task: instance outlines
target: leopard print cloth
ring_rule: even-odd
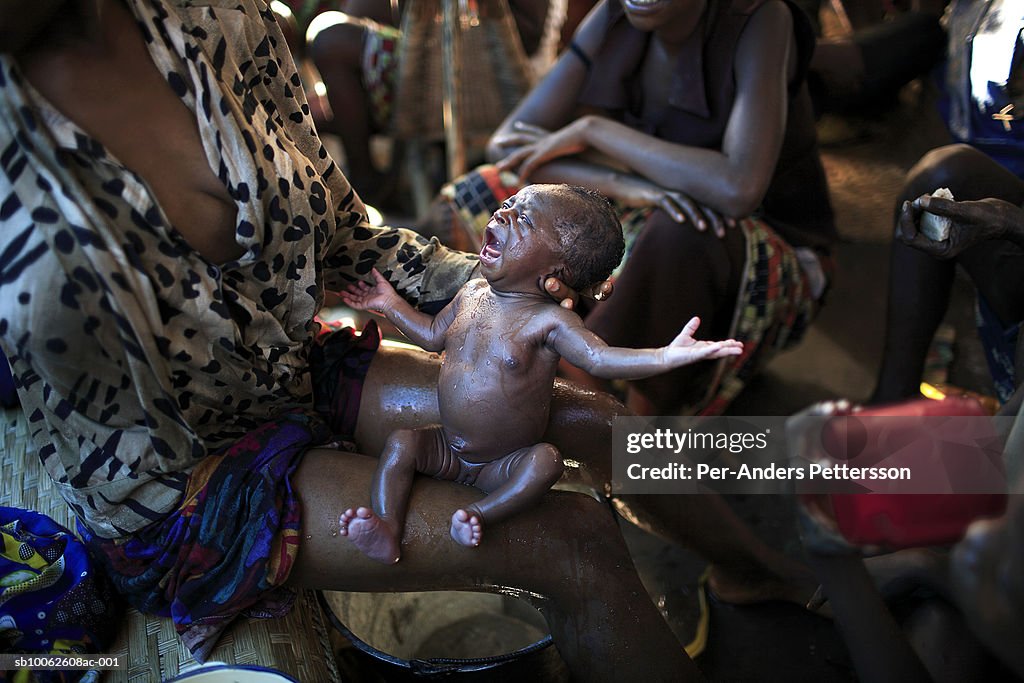
[[[140,529],[175,508],[194,464],[284,411],[312,407],[308,358],[325,289],[337,289],[377,267],[411,302],[424,306],[449,299],[468,278],[476,261],[408,231],[368,225],[362,203],[318,139],[295,68],[273,14],[258,0],[181,1],[129,0],[152,58],[171,88],[194,114],[209,163],[237,205],[236,239],[245,255],[228,263],[207,262],[174,231],[147,184],[32,88],[9,55],[0,55],[0,346],[11,362],[19,395],[44,467],[80,517],[99,537],[116,538]]]

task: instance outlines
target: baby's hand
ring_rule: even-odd
[[[372,275],[376,283],[372,286],[362,280],[348,286],[345,290],[339,293],[344,303],[353,309],[361,310],[384,311],[391,307],[394,300],[399,298],[394,288],[377,270],[373,268]]]
[[[684,327],[680,333],[668,346],[664,347],[665,360],[667,364],[676,367],[708,359],[714,359],[741,354],[743,349],[742,343],[732,339],[721,341],[697,341],[693,336],[701,323],[699,317],[693,317]]]

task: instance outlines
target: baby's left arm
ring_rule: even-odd
[[[375,268],[371,272],[374,279],[374,286],[360,280],[339,293],[342,299],[348,306],[358,310],[367,310],[376,311],[383,315],[414,343],[429,351],[441,351],[444,347],[445,333],[454,319],[463,290],[460,289],[453,300],[434,317],[416,310],[396,292],[393,286]]]
[[[547,344],[572,364],[597,377],[608,379],[639,379],[703,360],[738,355],[742,352],[742,343],[735,340],[715,341],[697,341],[693,336],[701,322],[695,317],[690,320],[675,339],[667,346],[656,348],[634,349],[609,346],[594,333],[585,328],[580,318],[574,315],[556,313],[556,321],[547,336]]]

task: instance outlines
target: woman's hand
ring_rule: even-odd
[[[1003,200],[991,198],[978,201],[957,201],[925,195],[910,202],[904,202],[898,221],[898,236],[906,244],[941,259],[950,259],[982,241],[1006,238],[1010,231],[1024,224],[1024,209]],[[920,232],[920,222],[924,211],[952,220],[949,237],[942,241],[931,240]]]
[[[710,226],[716,236],[724,237],[726,229],[735,227],[736,223],[734,219],[723,216],[714,210],[693,200],[682,192],[666,189],[650,181],[635,175],[624,176],[614,184],[614,189],[610,191],[609,196],[624,206],[635,208],[657,207],[663,210],[675,221],[680,224],[689,222],[699,231],[703,232]]]
[[[491,138],[489,146],[498,149],[510,152],[524,146],[536,143],[546,136],[550,135],[550,131],[539,126],[520,121],[514,121],[512,132],[498,133]]]
[[[569,310],[574,310],[580,295],[599,301],[605,300],[613,294],[613,282],[607,280],[594,287],[590,291],[579,293],[554,276],[545,279],[543,284],[545,291],[563,307]]]
[[[497,146],[510,146],[518,142],[523,145],[495,164],[499,170],[515,172],[523,182],[540,166],[556,158],[576,155],[586,150],[588,146],[586,129],[592,124],[594,117],[583,116],[555,132],[547,132],[540,128],[517,122],[514,133],[505,135],[491,143]]]

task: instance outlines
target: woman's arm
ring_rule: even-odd
[[[595,149],[636,173],[668,189],[679,191],[727,216],[738,217],[748,215],[760,204],[771,180],[785,133],[788,102],[788,82],[795,69],[795,44],[790,10],[782,2],[771,2],[760,8],[750,20],[739,42],[735,63],[736,99],[725,133],[722,150],[704,149],[667,142],[604,117],[584,116],[506,158],[505,164],[518,168],[520,175],[539,181],[558,180],[563,157],[576,154],[585,149]],[[555,121],[539,121],[542,109],[524,107],[520,120],[550,128]],[[554,90],[573,101],[578,90]],[[503,127],[502,132],[510,134],[512,129]],[[567,52],[562,61],[574,56]],[[576,68],[585,73],[581,62]],[[531,114],[539,118],[525,118]]]

